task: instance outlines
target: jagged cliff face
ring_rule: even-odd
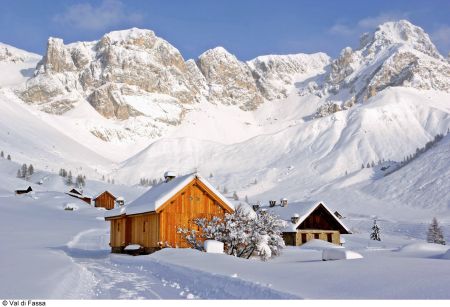
[[[252,76],[252,73],[248,65],[240,61],[234,56],[221,47],[218,47],[207,51],[200,56],[197,62],[199,68],[206,80],[209,89],[209,93],[208,97],[210,101],[217,103],[223,103],[229,105],[237,105],[246,110],[252,110],[257,108],[257,106],[263,102],[263,98]]]
[[[248,62],[247,63],[251,69],[256,82],[256,84],[261,93],[265,98],[270,100],[275,99],[281,99],[286,97],[291,89],[298,75],[309,74],[316,74],[322,71],[324,67],[328,65],[331,59],[324,53],[317,53],[309,55],[304,54],[284,55],[270,55],[258,57]]]
[[[41,103],[45,111],[56,113],[64,113],[77,99],[86,99],[99,113],[108,118],[126,119],[142,113],[126,103],[126,97],[129,93],[143,95],[150,93],[167,94],[174,98],[181,104],[193,103],[200,101],[202,97],[201,88],[197,83],[197,79],[191,77],[192,69],[184,60],[179,51],[163,39],[159,38],[150,30],[131,29],[126,31],[118,31],[107,34],[98,42],[80,43],[64,45],[62,39],[49,38],[47,52],[37,68],[36,76],[28,82],[26,90],[21,95],[24,100],[31,103]]]
[[[133,28],[129,30],[111,32],[96,42],[82,42],[65,45],[61,39],[49,38],[47,52],[39,64],[34,77],[29,80],[25,90],[18,93],[24,101],[39,105],[42,110],[51,113],[62,114],[73,108],[81,100],[87,100],[103,117],[124,120],[130,117],[148,115],[130,101],[139,97],[151,104],[151,95],[168,95],[181,109],[186,105],[206,101],[216,104],[235,105],[244,110],[254,110],[266,99],[285,97],[294,80],[293,75],[323,68],[328,62],[328,58],[325,54],[313,55],[273,56],[269,59],[258,58],[247,63],[241,61],[221,47],[209,50],[199,56],[197,61],[191,60],[185,61],[177,49],[164,40],[156,36],[152,31]],[[283,78],[283,87],[278,87],[278,78]],[[171,123],[180,122],[179,118]]]
[[[420,28],[405,20],[397,22],[388,22],[379,26],[373,34],[364,34],[361,38],[359,47],[355,52],[349,47],[343,49],[339,57],[332,62],[324,83],[312,88],[312,92],[321,96],[330,95],[330,100],[341,100],[342,108],[352,100],[357,103],[365,101],[384,89],[393,86],[400,86],[413,87],[418,89],[431,90],[450,91],[450,65],[439,53],[427,34]]]
[[[358,103],[362,103],[388,87],[403,86],[426,90],[450,91],[450,64],[437,50],[426,33],[420,28],[404,20],[397,22],[388,22],[379,26],[373,33],[364,34],[360,40],[360,46],[355,50],[349,47],[343,49],[339,57],[332,61],[325,53],[261,56],[246,62],[241,61],[220,46],[202,53],[197,60],[185,60],[177,49],[150,30],[133,29],[108,33],[96,42],[81,42],[65,45],[61,39],[49,38],[46,54],[38,65],[34,77],[28,80],[26,87],[17,93],[27,103],[38,105],[42,111],[57,114],[62,114],[72,109],[81,102],[87,102],[104,117],[123,121],[131,118],[142,117],[149,120],[146,124],[149,128],[180,124],[186,111],[199,102],[237,106],[245,111],[256,110],[264,101],[285,98],[296,89],[300,95],[314,94],[320,97],[316,115],[321,116],[347,109]],[[8,53],[0,47],[0,57],[7,57]]]

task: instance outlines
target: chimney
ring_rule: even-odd
[[[294,224],[295,224],[299,221],[300,217],[298,214],[294,214],[291,218],[291,222]]]
[[[176,178],[176,176],[175,172],[171,171],[166,171],[164,174],[165,181],[166,183],[170,181],[175,178]]]
[[[280,205],[283,207],[287,207],[288,203],[288,202],[287,198],[282,198],[280,201]]]
[[[269,206],[272,207],[274,207],[276,205],[276,201],[274,200],[270,200],[269,202]]]

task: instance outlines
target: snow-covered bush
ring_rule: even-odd
[[[243,206],[239,206],[233,213],[225,214],[223,219],[216,217],[210,219],[202,218],[193,219],[194,224],[198,226],[199,230],[179,228],[178,231],[193,248],[203,250],[203,239],[216,240],[224,243],[225,253],[238,257],[249,258],[253,255],[257,255],[263,260],[267,260],[272,257],[280,254],[281,250],[285,245],[282,236],[282,230],[285,222],[277,217],[266,211],[259,211],[256,213]]]

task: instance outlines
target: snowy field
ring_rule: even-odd
[[[147,256],[111,255],[109,248],[109,225],[103,220],[104,210],[91,207],[60,192],[42,191],[30,195],[16,196],[4,189],[0,189],[0,209],[2,213],[0,232],[2,236],[0,270],[3,277],[0,283],[0,297],[13,297],[67,299],[276,299],[302,298],[307,299],[362,299],[390,298],[395,299],[450,299],[448,285],[450,273],[449,257],[444,255],[450,247],[425,243],[421,240],[397,234],[382,233],[382,242],[368,241],[368,231],[345,236],[347,249],[363,254],[364,259],[322,261],[322,250],[329,247],[327,242],[315,240],[301,247],[286,247],[281,256],[265,262],[255,259],[246,260],[225,255],[204,253],[188,249],[166,249]],[[73,211],[63,210],[67,202],[77,209]],[[349,220],[349,225],[358,222]]]

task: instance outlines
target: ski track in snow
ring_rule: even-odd
[[[292,295],[274,290],[261,284],[223,275],[201,272],[194,269],[179,266],[144,256],[138,257],[111,254],[102,244],[104,236],[108,233],[103,229],[88,229],[77,234],[65,245],[64,252],[80,269],[76,274],[78,283],[71,288],[63,282],[60,290],[68,290],[65,296],[78,298],[101,299],[200,299],[204,297],[220,299],[229,298],[241,299],[250,298],[293,298]],[[72,275],[67,275],[63,280],[73,279],[73,272],[68,272]],[[208,289],[208,286],[215,284],[221,287]]]
[[[175,299],[194,298],[187,287],[181,287],[178,283],[168,282],[163,278],[159,278],[150,271],[142,266],[134,266],[112,263],[109,250],[96,251],[91,249],[82,249],[85,248],[93,248],[92,241],[101,242],[102,229],[88,229],[77,234],[72,240],[67,243],[67,248],[63,251],[81,268],[80,272],[86,273],[78,279],[78,285],[71,294],[72,297],[76,291],[80,293],[74,297],[105,299]],[[86,285],[87,281],[85,276],[91,276],[90,282],[94,284],[91,290],[86,291]]]

